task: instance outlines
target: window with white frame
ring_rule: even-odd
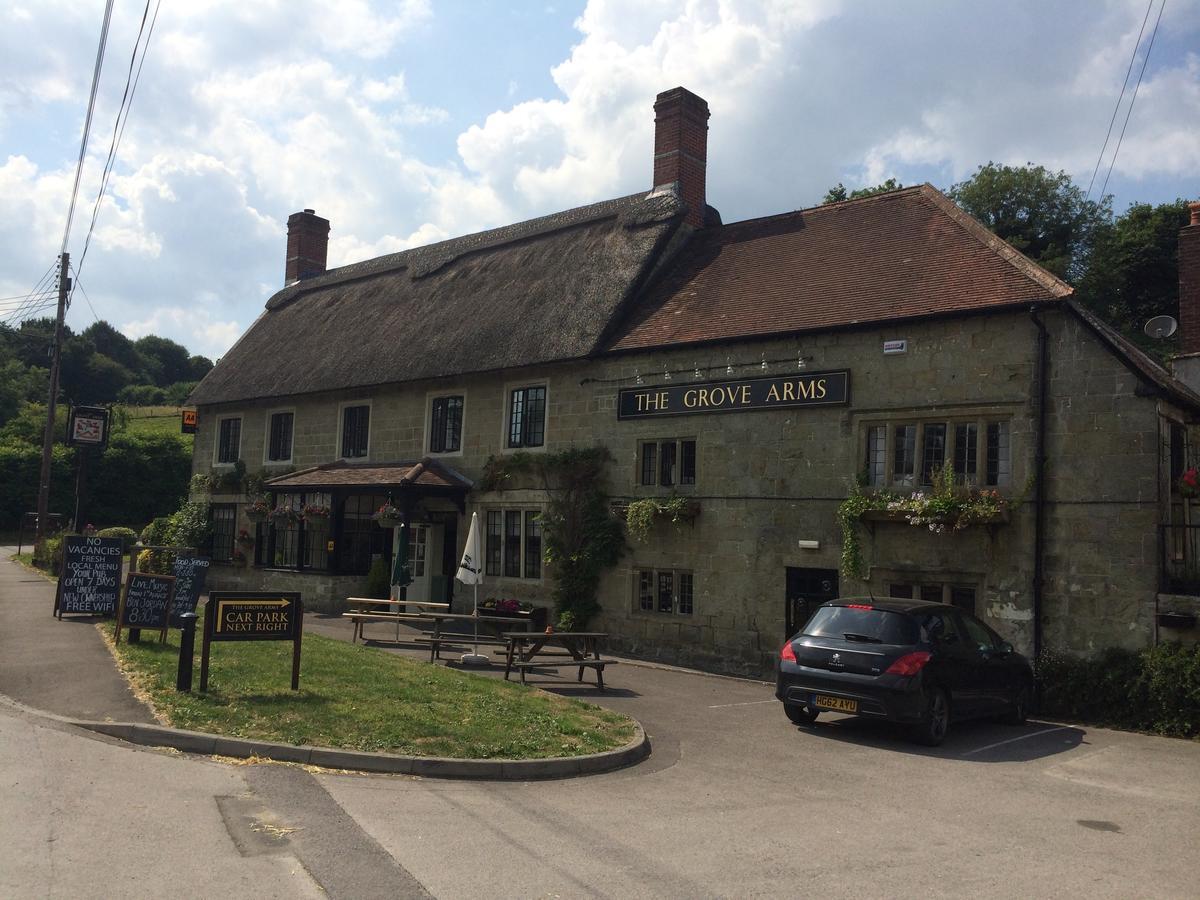
[[[696,484],[696,439],[666,439],[654,441],[645,441],[641,443],[639,460],[640,470],[640,483],[644,486],[684,486]]]
[[[644,612],[689,616],[693,614],[694,606],[693,573],[689,571],[666,569],[634,569],[634,601],[636,610]]]
[[[461,443],[464,401],[463,395],[434,397],[431,403],[430,434],[429,448],[431,452],[443,453],[456,452],[461,451]]]
[[[865,430],[864,474],[868,486],[906,489],[931,485],[935,476],[949,463],[958,484],[970,487],[1005,487],[1011,485],[1012,469],[1011,428],[1008,420],[971,419],[901,422],[868,425]]]
[[[542,527],[539,510],[529,509],[493,509],[486,512],[485,545],[485,575],[512,578],[538,579],[542,578]]]
[[[544,445],[547,390],[546,386],[529,386],[510,390],[507,446],[511,448],[520,448],[539,447]]]
[[[342,408],[341,433],[341,457],[346,459],[367,457],[369,444],[370,410],[370,404],[348,405]]]
[[[267,451],[267,462],[291,462],[292,452],[294,421],[294,413],[290,411],[272,412],[268,420]]]
[[[241,417],[227,417],[219,420],[216,463],[221,464],[235,464],[240,458],[240,449]]]

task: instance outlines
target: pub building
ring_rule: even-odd
[[[411,598],[472,603],[453,580],[473,511],[483,527],[485,580],[481,595],[551,605],[552,565],[543,560],[542,489],[517,477],[485,491],[488,458],[604,445],[612,453],[607,485],[616,516],[635,499],[685,497],[687,515],[677,522],[659,518],[602,577],[594,627],[616,652],[721,671],[764,672],[811,605],[840,595],[920,597],[970,609],[1023,652],[1049,647],[1077,653],[1193,637],[1200,582],[1190,505],[1179,491],[1200,396],[1076,302],[1070,287],[1017,252],[929,185],[726,225],[705,197],[707,103],[680,87],[657,97],[651,190],[327,271],[328,221],[305,209],[288,220],[285,286],[196,390],[195,473],[261,472],[274,506],[329,514],[249,522],[246,494],[212,492],[212,588],[300,590],[309,608],[332,611],[363,590],[373,560],[393,561],[400,529],[378,525],[374,512],[390,500],[410,521]],[[858,572],[843,574],[839,508],[854,489],[928,492],[948,464],[959,484],[1003,497],[1004,509],[958,529],[878,513],[858,523]],[[1200,224],[1184,229],[1182,326],[1185,348],[1200,352]],[[244,564],[234,560],[243,528],[256,538]]]

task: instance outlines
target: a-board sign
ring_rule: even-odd
[[[215,642],[236,641],[291,640],[293,644],[292,689],[298,690],[301,645],[303,626],[303,607],[300,594],[296,592],[236,592],[210,591],[205,610],[201,670],[200,691],[207,691],[210,645]]]
[[[203,593],[211,560],[205,557],[188,557],[176,555],[173,569],[173,573],[176,580],[174,601],[172,605],[169,627],[176,628],[183,627],[179,616],[185,612],[195,612],[200,594]]]
[[[122,628],[159,630],[161,642],[165,642],[168,620],[175,593],[176,577],[146,573],[130,572],[119,608],[114,641],[119,644]]]
[[[113,615],[116,611],[119,598],[122,566],[122,543],[120,538],[107,538],[72,535],[64,538],[62,567],[55,597],[55,614],[60,618],[65,613]]]

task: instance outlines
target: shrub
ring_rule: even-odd
[[[35,545],[33,560],[35,565],[57,575],[61,569],[63,557],[63,540],[67,533],[63,532],[52,537],[44,538]]]
[[[131,547],[138,539],[138,533],[131,528],[121,527],[110,527],[98,531],[96,536],[101,537],[117,537],[122,539],[122,553],[128,553]]]
[[[373,561],[367,576],[366,596],[375,599],[387,599],[390,595],[390,575],[386,560],[381,557]]]
[[[1051,651],[1042,654],[1037,663],[1036,674],[1040,697],[1040,711],[1044,714],[1094,724],[1149,731],[1170,736],[1189,737],[1200,735],[1200,645],[1187,647],[1176,643],[1167,643],[1137,651],[1109,648],[1090,658],[1077,658]]]

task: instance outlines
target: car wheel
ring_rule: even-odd
[[[788,719],[794,724],[799,725],[805,725],[812,724],[818,717],[819,711],[805,705],[789,704],[785,704],[784,709]]]
[[[950,721],[950,711],[949,702],[945,691],[940,688],[933,688],[926,694],[926,706],[924,719],[916,728],[914,734],[917,741],[927,746],[939,746],[944,740],[947,733]]]
[[[1000,720],[1006,724],[1015,725],[1025,724],[1027,718],[1030,695],[1030,687],[1026,684],[1018,689],[1009,707]]]

